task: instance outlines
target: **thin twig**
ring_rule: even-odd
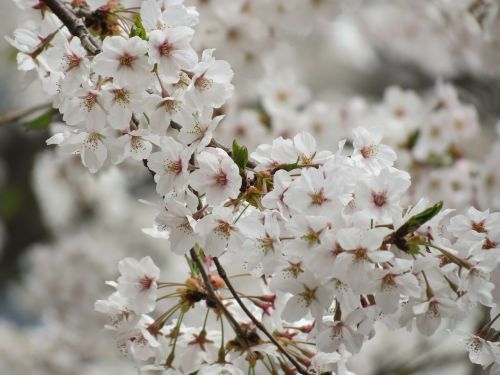
[[[239,324],[215,293],[212,283],[209,279],[207,274],[202,263],[195,250],[192,248],[190,251],[190,255],[193,260],[196,264],[199,270],[205,285],[205,287],[210,298],[221,310],[228,320],[235,331],[238,338],[241,338],[247,348],[248,346],[245,333],[241,328]]]
[[[76,17],[74,13],[64,4],[58,0],[42,0],[69,30],[72,35],[79,38],[83,46],[90,54],[95,55],[101,52],[100,41],[99,41],[92,37],[82,20]]]
[[[51,108],[52,104],[50,103],[40,104],[26,109],[14,112],[8,112],[0,116],[0,124],[13,123],[18,121],[32,114],[45,109]]]
[[[237,292],[232,285],[224,269],[216,256],[213,259],[220,277],[223,279],[234,298],[242,309],[255,325],[258,329],[262,331],[273,343],[286,357],[295,367],[299,373],[306,375],[307,371],[302,368],[302,367],[290,354],[263,325],[248,309],[244,304],[240,298]]]

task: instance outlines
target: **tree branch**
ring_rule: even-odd
[[[240,298],[237,292],[232,285],[224,269],[216,256],[213,259],[220,277],[223,279],[226,285],[234,298],[246,314],[260,331],[262,331],[271,341],[286,357],[293,365],[297,370],[301,374],[307,375],[307,371],[303,369],[301,365],[288,352],[276,339],[264,326],[248,309],[244,304]]]
[[[44,104],[37,105],[33,107],[22,110],[15,112],[8,112],[4,114],[0,115],[0,125],[9,123],[13,123],[18,121],[32,114],[42,110],[51,108],[52,103],[42,103]]]
[[[190,255],[191,257],[198,267],[206,288],[208,294],[211,300],[219,307],[230,323],[234,330],[236,334],[238,339],[243,343],[246,350],[248,347],[248,340],[245,338],[247,337],[245,333],[241,328],[239,324],[215,293],[212,283],[209,279],[204,267],[194,248],[190,249]]]
[[[79,38],[83,46],[90,54],[95,55],[101,52],[100,42],[91,36],[87,28],[81,19],[77,18],[73,12],[64,4],[59,0],[42,0],[61,21],[68,29],[72,35]]]

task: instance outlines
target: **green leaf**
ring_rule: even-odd
[[[413,216],[404,224],[396,231],[395,236],[397,238],[402,238],[408,234],[413,232],[420,228],[420,226],[429,221],[440,212],[443,206],[443,201],[441,201],[430,207],[418,214]]]
[[[33,119],[25,123],[26,126],[31,129],[42,130],[48,128],[48,127],[52,121],[52,119],[54,111],[53,109],[49,109],[48,111]]]
[[[279,166],[281,167],[278,169],[282,169],[287,171],[291,171],[299,167],[299,165],[298,160],[297,162],[289,164],[284,164]]]
[[[418,244],[412,243],[407,243],[408,252],[414,255],[418,255],[420,251],[420,246],[419,248]]]
[[[235,140],[234,140],[232,144],[232,157],[233,161],[237,164],[240,170],[240,173],[244,171],[247,165],[248,161],[248,150],[245,146],[241,145]]]
[[[142,21],[140,15],[137,15],[137,17],[134,23],[131,28],[130,37],[138,36],[142,39],[147,41],[148,39],[147,33],[143,26]]]

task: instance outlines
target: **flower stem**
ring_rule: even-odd
[[[254,315],[250,312],[239,297],[237,292],[232,285],[224,269],[216,256],[213,259],[220,277],[223,279],[234,298],[240,306],[245,313],[251,320],[259,330],[263,332],[271,341],[285,356],[295,367],[299,373],[303,374],[307,374],[307,372],[290,354],[263,325],[260,321],[256,319]]]

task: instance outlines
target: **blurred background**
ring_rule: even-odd
[[[415,182],[414,196],[426,195],[432,200],[444,199],[448,207],[462,210],[469,205],[500,210],[498,123],[500,116],[500,21],[497,1],[337,1],[327,12],[319,11],[273,18],[273,7],[287,3],[277,0],[261,0],[270,14],[259,13],[259,0],[255,12],[243,12],[237,7],[207,6],[208,1],[187,1],[199,7],[201,18],[195,43],[200,51],[204,46],[217,47],[217,57],[229,60],[235,72],[236,97],[221,110],[227,114],[218,137],[228,143],[235,137],[251,148],[281,135],[290,136],[301,130],[313,131],[322,147],[331,148],[355,126],[380,126],[386,129],[386,143],[398,149],[400,167],[410,171]],[[151,181],[144,169],[133,165],[111,166],[91,176],[76,157],[63,157],[45,143],[55,125],[47,117],[49,98],[16,69],[16,51],[4,38],[0,39],[0,336],[0,374],[80,375],[95,374],[136,374],[132,364],[122,358],[101,330],[103,319],[93,311],[93,302],[109,293],[103,281],[116,278],[116,261],[126,256],[151,255],[164,271],[176,273],[164,241],[145,236],[140,229],[151,226],[154,210],[138,202],[138,198],[156,200]],[[404,332],[380,333],[368,345],[366,350],[352,361],[352,370],[359,374],[481,374],[481,369],[468,363],[465,350],[444,331],[427,340]],[[0,34],[11,36],[25,12],[10,0],[0,2]],[[467,131],[449,136],[448,124],[435,123],[436,106],[457,97],[459,110],[442,122],[459,121]],[[450,142],[440,153],[425,143],[430,124],[440,126],[444,135],[436,142]],[[471,330],[485,318],[480,313],[468,323]],[[17,119],[19,114],[36,107],[31,115]],[[276,97],[289,97],[288,103],[279,102]],[[416,146],[407,144],[417,134]]]

